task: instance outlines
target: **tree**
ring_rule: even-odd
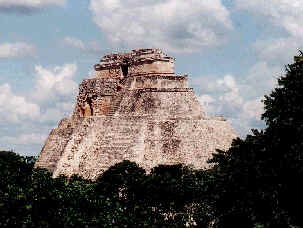
[[[216,180],[214,200],[216,212],[216,226],[233,227],[252,227],[256,226],[275,227],[303,226],[303,220],[299,211],[296,211],[303,205],[302,189],[300,183],[303,178],[303,78],[303,62],[297,62],[286,67],[286,74],[278,79],[278,87],[273,90],[270,95],[265,96],[264,105],[265,111],[261,118],[266,121],[266,128],[262,131],[253,130],[253,134],[247,136],[245,140],[238,139],[234,141],[231,148],[227,151],[219,151],[211,161],[218,163],[212,171]]]
[[[146,176],[145,170],[139,167],[136,163],[128,161],[124,161],[111,167],[106,171],[97,179],[95,188],[96,194],[100,196],[99,198],[103,200],[100,206],[101,208],[97,217],[100,220],[107,219],[101,223],[108,227],[142,227],[153,224],[150,219],[153,215],[150,209],[145,207],[140,201],[139,196],[142,195],[142,184]]]
[[[303,190],[299,184],[299,183],[303,178],[303,94],[302,90],[303,84],[303,61],[299,61],[286,66],[286,75],[278,79],[278,86],[269,96],[265,96],[264,104],[265,106],[265,111],[261,118],[267,123],[266,132],[272,139],[270,150],[277,154],[276,166],[280,168],[276,172],[279,177],[279,179],[281,190],[279,193],[280,197],[279,201],[285,211],[287,211],[291,218],[293,224],[299,226],[303,226],[303,220],[300,213],[296,210],[302,206],[303,202],[302,194]],[[301,59],[303,53],[300,51]]]
[[[1,151],[0,154],[0,227],[21,227],[26,226],[26,221],[27,223],[29,217],[31,205],[29,204],[30,200],[30,197],[27,191],[30,185],[31,173],[34,165],[35,159],[34,157],[23,157],[13,152],[9,151]]]
[[[50,172],[44,169],[34,169],[34,158],[20,156],[12,152],[0,152],[0,180],[1,184],[0,195],[0,226],[5,227],[176,227],[195,226],[194,222],[199,226],[208,226],[212,218],[210,202],[208,202],[210,191],[208,171],[194,171],[181,165],[161,165],[152,169],[149,175],[134,162],[124,161],[111,167],[106,171],[95,181],[85,180],[78,176],[53,178]]]

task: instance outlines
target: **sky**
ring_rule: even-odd
[[[277,78],[285,73],[285,65],[293,63],[293,58],[303,46],[303,0],[144,0],[0,0],[0,150],[13,150],[23,155],[38,155],[42,148],[51,130],[57,126],[60,120],[71,115],[76,100],[79,82],[94,75],[93,65],[99,62],[103,55],[115,52],[126,52],[136,48],[159,48],[169,55],[176,58],[175,67],[176,74],[189,74],[189,83],[208,116],[224,115],[243,139],[251,130],[264,128],[264,122],[260,119],[263,109],[262,99],[273,90],[277,83]]]

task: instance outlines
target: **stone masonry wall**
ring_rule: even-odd
[[[109,111],[114,97],[117,93],[118,87],[118,81],[114,79],[101,79],[95,78],[93,79],[88,79],[83,81],[80,85],[79,90],[79,94],[77,98],[77,102],[73,117],[87,117],[95,115],[106,115]]]
[[[128,79],[126,83],[127,83],[126,87],[128,87],[131,89],[153,88],[188,88],[188,79],[187,75],[180,76],[176,75],[168,75],[155,74],[146,76],[145,75],[141,76],[140,75],[131,77]]]
[[[168,56],[158,49],[139,49],[126,53],[105,55],[99,64],[95,65],[96,78],[83,80],[79,88],[79,93],[74,111],[71,118],[63,119],[56,128],[52,130],[41,152],[35,166],[49,169],[55,177],[63,174],[69,177],[76,174],[88,179],[95,179],[111,166],[124,160],[134,161],[147,171],[160,164],[172,164],[181,163],[196,169],[204,169],[210,166],[207,161],[217,149],[225,150],[229,148],[233,139],[237,137],[236,133],[224,117],[211,118],[207,117],[194,93],[193,89],[188,87],[188,75],[174,75],[174,58]]]
[[[149,62],[132,65],[128,67],[128,74],[129,76],[146,74],[164,74],[173,74],[174,72],[174,66],[173,64],[169,62],[158,61],[156,62]],[[123,76],[121,66],[114,66],[114,67],[107,69],[103,69],[99,71],[96,72],[96,77],[99,78],[118,78]]]
[[[187,119],[207,119],[203,110],[202,110],[199,102],[196,98],[191,88],[166,88],[160,89],[152,88],[146,89],[131,90],[126,92],[121,102],[118,110],[116,115],[123,116],[127,116],[131,115],[138,116],[158,116],[158,117],[174,119],[178,118]]]
[[[35,167],[46,168],[53,172],[56,168],[58,162],[61,157],[68,142],[73,133],[74,129],[77,124],[75,126],[71,120],[71,119],[66,118],[62,120],[61,120],[57,128],[53,129],[45,143],[38,160],[35,165]]]
[[[62,155],[54,172],[54,176],[61,174],[68,176],[76,174],[88,179],[95,179],[107,169],[115,164],[124,160],[129,160],[134,161],[148,171],[155,166],[162,164],[171,164],[182,163],[196,169],[207,168],[211,165],[205,163],[217,149],[225,150],[230,146],[232,138],[237,136],[228,122],[213,120],[191,120],[181,119],[175,120],[148,118],[140,116],[134,117],[123,117],[119,116],[108,119],[105,117],[92,117],[83,122],[78,130],[84,132],[86,137],[81,139],[80,133],[75,132]]]
[[[100,63],[100,64],[95,65],[96,75],[97,78],[118,78],[123,76],[123,72],[122,68],[127,68],[129,76],[134,75],[159,73],[168,74],[174,74],[174,58],[168,56],[158,49],[143,49],[141,50],[133,50],[129,53],[124,53],[112,54],[104,56]]]

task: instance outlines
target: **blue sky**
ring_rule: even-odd
[[[14,150],[25,155],[38,155],[51,129],[56,127],[61,119],[71,114],[76,98],[79,83],[84,79],[93,75],[93,67],[106,53],[125,51],[135,48],[160,48],[169,55],[176,57],[175,70],[181,74],[189,74],[191,87],[193,87],[198,98],[209,116],[224,115],[231,123],[241,137],[245,137],[252,128],[263,128],[264,124],[260,119],[263,109],[262,98],[275,87],[277,77],[284,73],[284,66],[293,62],[293,57],[303,45],[303,1],[295,0],[277,0],[273,1],[255,0],[97,0],[0,0],[0,150]]]

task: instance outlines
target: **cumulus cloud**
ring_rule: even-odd
[[[253,14],[255,18],[259,18],[259,22],[265,25],[276,26],[284,31],[285,35],[270,37],[270,36],[265,40],[257,41],[254,46],[260,59],[265,60],[273,63],[277,63],[281,64],[290,63],[294,55],[298,54],[298,49],[303,49],[303,29],[301,21],[303,20],[303,2],[300,0],[293,0],[291,1],[285,0],[268,1],[258,0],[250,1],[240,0],[236,0],[236,6],[238,10],[244,10]]]
[[[204,95],[199,96],[199,98],[198,98],[200,102],[203,106],[207,106],[211,103],[215,101],[215,99],[210,96],[206,94]]]
[[[8,84],[0,85],[0,124],[3,131],[0,134],[0,148],[5,149],[13,149],[24,154],[37,154],[41,149],[45,140],[49,133],[50,129],[56,127],[58,123],[62,118],[70,116],[73,110],[78,85],[73,79],[77,69],[76,64],[64,64],[66,65],[47,68],[40,66],[35,66],[35,79],[33,89],[33,93],[23,97],[14,94]]]
[[[220,100],[224,102],[233,104],[234,106],[238,106],[242,104],[243,103],[243,99],[240,97],[239,93],[239,89],[233,76],[229,75],[225,75],[222,79],[217,80],[216,83],[217,84],[219,88],[224,88],[225,93],[219,97]]]
[[[11,12],[18,13],[24,13],[26,14],[35,12],[51,6],[64,6],[66,2],[66,0],[0,0],[0,12],[9,13],[13,13]]]
[[[246,77],[243,77],[241,81],[242,87],[243,92],[245,92],[246,97],[252,99],[250,98],[255,98],[262,95],[267,94],[275,87],[277,82],[277,78],[281,76],[284,72],[284,66],[282,67],[274,65],[270,65],[266,62],[262,61],[256,63],[249,69]]]
[[[259,120],[264,111],[264,106],[262,102],[261,102],[263,98],[264,97],[260,97],[253,100],[250,100],[244,103],[243,108],[243,112],[239,114],[243,115],[241,116],[245,115],[246,116],[242,118],[248,117],[246,118],[251,119]]]
[[[79,39],[72,37],[65,37],[64,39],[64,43],[73,47],[78,48],[83,50],[85,49],[85,45],[83,41]]]
[[[36,78],[35,89],[33,95],[34,100],[40,103],[49,102],[55,103],[54,102],[70,100],[77,94],[78,84],[73,80],[73,76],[75,75],[77,68],[76,64],[66,64],[62,66],[57,66],[51,69],[47,69],[41,66],[35,66],[35,74]]]
[[[65,117],[69,117],[73,110],[74,105],[78,90],[78,83],[75,82],[73,78],[77,70],[77,64],[66,64],[62,66],[58,66],[51,68],[45,68],[41,66],[35,66],[35,84],[32,96],[33,101],[39,104],[41,108],[41,114],[38,120],[42,123],[56,123]]]
[[[39,118],[40,112],[40,108],[37,104],[29,102],[27,99],[21,96],[16,95],[12,92],[10,86],[7,84],[3,84],[5,85],[0,85],[0,123],[12,122],[14,123],[19,122],[22,120],[28,120],[26,119],[33,120]]]
[[[46,135],[43,135],[35,133],[30,133],[32,134],[24,134],[17,136],[6,136],[0,137],[0,141],[3,142],[7,143],[5,144],[18,145],[26,145],[39,144],[39,145],[45,141],[47,137]]]
[[[290,1],[284,0],[269,1],[257,0],[251,1],[239,0],[235,0],[235,5],[238,10],[247,12],[254,17],[254,21],[258,23],[262,23],[263,31],[262,40],[258,40],[252,44],[259,61],[249,70],[248,75],[241,80],[240,92],[245,102],[242,106],[242,112],[238,117],[245,125],[256,125],[256,121],[260,116],[263,111],[263,107],[260,103],[264,94],[268,94],[272,88],[276,86],[276,79],[284,74],[284,65],[293,62],[293,56],[298,54],[298,49],[303,49],[303,28],[300,23],[303,19],[303,2],[300,0],[294,0]],[[235,122],[235,125],[240,125]]]
[[[220,0],[190,0],[186,1],[180,0],[158,0],[154,1],[126,0],[91,0],[90,8],[93,14],[93,21],[97,24],[107,37],[110,43],[117,46],[133,48],[142,47],[159,47],[174,52],[191,52],[198,51],[204,47],[210,47],[219,45],[226,41],[227,34],[233,28],[229,12],[222,4]]]
[[[277,77],[283,74],[282,69],[278,67],[270,66],[265,62],[259,62],[250,68],[247,75],[242,77],[237,77],[229,74],[221,77],[209,76],[204,76],[191,79],[190,83],[195,89],[197,93],[199,101],[206,111],[209,116],[219,116],[223,115],[231,121],[232,125],[243,138],[252,128],[264,128],[264,122],[260,120],[261,115],[264,111],[264,106],[262,102],[263,96],[270,93],[270,92],[275,86]]]
[[[18,57],[31,56],[35,55],[35,50],[34,46],[31,45],[24,42],[17,42],[15,43],[4,43],[0,44],[0,58]]]
[[[203,77],[208,79],[208,84],[199,86],[202,87],[202,91],[209,94],[201,94],[198,99],[203,102],[203,100],[208,99],[207,108],[206,106],[207,112],[211,115],[220,115],[225,114],[223,115],[231,116],[238,112],[244,101],[240,94],[240,90],[239,86],[236,82],[234,77],[230,75],[226,75],[220,79],[211,79],[207,77]],[[204,91],[203,87],[205,88]]]
[[[287,63],[292,63],[293,61],[293,56],[299,54],[298,50],[303,50],[303,39],[295,37],[291,37],[283,38],[279,38],[263,40],[256,41],[253,45],[260,59],[268,62],[274,64],[278,64],[283,65]]]
[[[65,44],[74,48],[79,49],[88,53],[96,54],[100,55],[99,54],[104,52],[104,50],[101,46],[97,41],[90,41],[86,43],[83,41],[77,38],[68,36],[63,39],[64,44]]]
[[[72,113],[76,96],[78,85],[73,78],[76,72],[77,68],[76,64],[64,64],[66,65],[47,68],[40,66],[35,66],[35,79],[33,89],[33,93],[24,97],[16,95],[12,92],[8,84],[0,85],[0,123],[2,131],[0,134],[0,148],[5,149],[12,149],[22,153],[31,155],[36,154],[41,150],[43,144],[49,133],[50,129],[56,127],[61,119],[65,117],[69,117]]]
[[[72,112],[74,107],[74,103],[71,101],[69,102],[59,102],[54,105],[56,106],[47,107],[41,116],[40,119],[41,122],[49,122],[56,123],[60,120],[65,117],[69,117],[70,116]]]
[[[209,85],[206,85],[206,90],[204,91],[209,93],[207,94],[200,94],[198,98],[201,104],[206,111],[209,116],[225,116],[231,122],[233,126],[241,137],[243,137],[248,133],[251,128],[258,126],[262,126],[262,122],[260,120],[261,115],[263,112],[263,105],[261,102],[261,98],[247,99],[245,95],[241,90],[243,85],[238,84],[233,76],[229,75],[225,75],[222,79],[217,79],[217,80],[208,78],[209,82]]]
[[[238,9],[245,10],[249,11],[255,14],[265,16],[265,18],[275,25],[283,27],[287,32],[293,36],[303,38],[303,29],[301,25],[301,21],[303,20],[303,2],[300,0],[291,0],[293,1],[285,0],[278,0],[272,1],[256,0],[252,1],[240,0],[236,0],[236,5]]]

